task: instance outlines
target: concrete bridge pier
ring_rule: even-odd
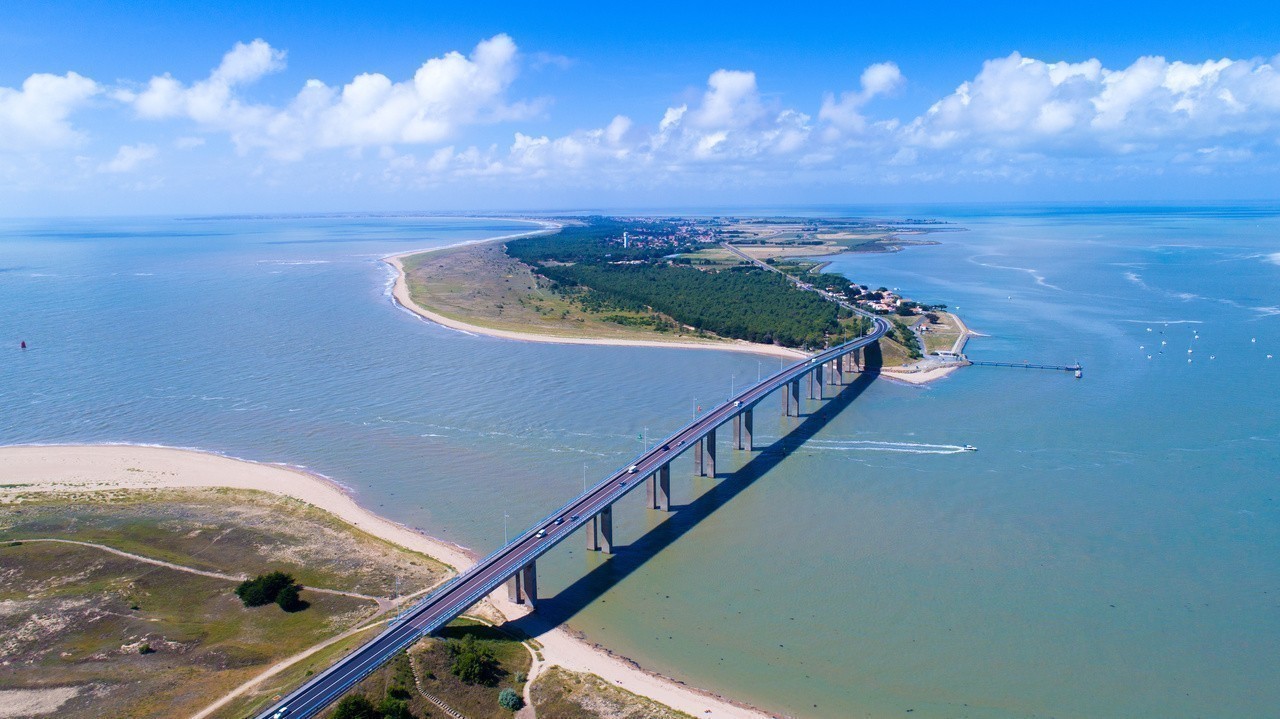
[[[795,416],[800,416],[800,382],[798,378],[789,382],[789,390],[792,400],[791,404],[794,404],[795,408]]]
[[[749,408],[741,413],[742,421],[743,440],[740,447],[748,451],[753,451],[753,409]]]
[[[827,372],[827,382],[831,385],[837,385],[841,383],[837,380],[841,358],[837,358],[829,363],[829,365]]]
[[[706,476],[713,478],[716,476],[716,430],[712,429],[705,435],[705,451],[703,468]]]
[[[587,531],[587,551],[601,551],[607,554],[612,552],[613,537],[612,516],[612,506],[610,505],[604,508],[584,525]]]
[[[733,420],[733,448],[737,450],[742,450],[742,413],[740,412],[735,414]]]
[[[646,508],[669,511],[670,503],[670,462],[662,465],[660,469],[647,477],[646,490]]]
[[[703,444],[702,440],[698,440],[695,444],[694,449],[694,472],[695,476],[704,476],[704,459]]]
[[[536,604],[537,590],[536,561],[532,561],[517,571],[507,582],[510,601],[516,604],[527,604],[532,607]]]

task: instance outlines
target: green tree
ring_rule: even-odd
[[[508,687],[501,690],[498,696],[498,703],[503,708],[512,711],[516,711],[522,708],[524,704],[522,697],[513,689]]]
[[[473,635],[468,634],[460,641],[450,642],[449,649],[453,656],[451,672],[465,683],[489,686],[496,682],[496,676],[499,666],[490,649],[478,643]]]
[[[396,699],[389,696],[378,705],[378,711],[384,719],[415,719],[409,708],[409,704],[406,700]]]
[[[299,594],[300,590],[300,586],[296,584],[290,584],[280,590],[276,597],[276,602],[281,609],[290,613],[304,610],[309,606],[308,602],[301,600]]]
[[[339,702],[331,719],[381,719],[378,710],[370,700],[362,694],[353,694],[345,697]]]
[[[245,581],[238,585],[235,591],[245,605],[250,607],[268,604],[276,601],[281,591],[288,587],[292,587],[297,584],[291,575],[278,571],[274,571]]]

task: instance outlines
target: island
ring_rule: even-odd
[[[943,305],[918,302],[885,287],[852,282],[844,276],[823,271],[828,263],[820,258],[848,252],[891,252],[912,245],[938,244],[928,235],[957,228],[919,219],[896,223],[850,219],[590,217],[557,218],[540,232],[390,257],[386,261],[398,270],[394,294],[399,303],[429,319],[457,329],[525,341],[677,347],[739,351],[798,358],[865,332],[870,314],[887,316],[895,329],[880,342],[881,372],[890,377],[918,383],[938,378],[965,364],[962,353],[971,331]]]

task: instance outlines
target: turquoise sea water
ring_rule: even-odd
[[[877,381],[856,386],[821,415],[787,420],[761,411],[756,425],[765,450],[750,457],[721,448],[724,478],[696,480],[678,466],[672,484],[679,511],[668,519],[629,500],[616,514],[619,555],[588,554],[572,539],[540,564],[543,610],[644,665],[781,713],[812,717],[1175,717],[1280,715],[1280,341],[1280,207],[915,207],[892,215],[948,219],[965,231],[941,233],[939,246],[834,258],[832,267],[858,281],[949,304],[985,336],[968,347],[973,358],[1084,363],[1084,380],[1057,373],[973,367],[925,389]],[[251,459],[302,465],[341,481],[369,508],[483,552],[502,543],[504,511],[513,534],[581,488],[640,449],[636,435],[660,436],[778,360],[716,352],[523,344],[467,335],[425,323],[389,302],[384,254],[526,230],[515,222],[422,218],[227,219],[6,220],[0,229],[0,443],[135,442],[199,447]]]

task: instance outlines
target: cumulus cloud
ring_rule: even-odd
[[[0,150],[20,151],[74,146],[84,140],[85,134],[73,128],[70,122],[71,114],[88,103],[102,89],[95,81],[69,71],[66,75],[34,74],[27,78],[20,89],[0,87]]]
[[[1160,148],[1183,142],[1273,132],[1280,127],[1280,79],[1273,63],[1260,60],[1211,60],[1200,63],[1171,62],[1161,57],[1142,57],[1124,69],[1107,69],[1096,59],[1075,63],[1048,63],[1016,54],[985,62],[979,74],[933,105],[905,129],[903,140],[912,145],[941,148],[973,143],[996,149],[1027,148],[1047,153],[1057,149],[1090,149],[1110,154]]]
[[[834,140],[844,133],[861,133],[866,127],[867,121],[862,112],[862,107],[875,97],[892,93],[902,86],[905,80],[898,66],[890,61],[871,65],[865,69],[860,78],[861,90],[854,92],[843,92],[838,99],[833,93],[827,93],[824,97],[818,116],[819,120],[828,124],[826,135],[828,140]]]
[[[639,155],[673,162],[719,160],[742,161],[769,155],[792,152],[804,144],[810,132],[809,116],[799,111],[775,107],[762,100],[754,73],[721,69],[711,74],[699,105],[691,108],[686,105],[667,108],[656,130],[638,150]]]
[[[121,146],[112,160],[99,165],[98,170],[104,173],[126,173],[134,171],[141,164],[156,157],[159,152],[154,145],[139,143],[139,144]]]
[[[518,72],[516,44],[508,35],[500,34],[479,43],[467,57],[455,51],[425,61],[410,78],[397,82],[380,73],[363,73],[339,88],[311,79],[284,108],[251,103],[238,96],[239,89],[284,68],[285,55],[262,40],[237,44],[206,79],[187,86],[167,75],[153,78],[143,92],[119,92],[116,97],[133,105],[141,118],[186,117],[212,129],[227,131],[240,149],[261,148],[278,157],[296,159],[315,149],[430,143],[446,140],[464,125],[526,118],[541,106],[535,102],[509,102],[505,94]]]
[[[593,187],[738,185],[807,182],[933,182],[977,178],[1023,181],[1041,177],[1093,179],[1102,174],[1138,175],[1273,172],[1280,149],[1280,59],[1215,59],[1191,62],[1144,56],[1121,68],[1109,68],[1097,59],[1050,62],[1016,54],[992,59],[955,78],[961,84],[905,115],[877,112],[907,81],[896,63],[881,62],[839,74],[858,77],[853,89],[838,84],[820,97],[783,97],[767,78],[743,69],[716,69],[685,103],[621,115],[604,111],[594,121],[568,125],[555,132],[518,122],[542,115],[546,102],[514,97],[521,68],[569,67],[555,56],[524,57],[508,35],[495,35],[465,52],[444,52],[397,77],[368,71],[336,85],[312,78],[283,101],[267,103],[255,91],[257,82],[286,69],[286,54],[262,40],[235,44],[203,79],[177,79],[167,73],[133,85],[108,89],[76,73],[31,75],[21,88],[0,88],[0,150],[35,167],[37,156],[20,150],[75,147],[88,137],[70,122],[83,107],[113,111],[102,95],[120,102],[144,123],[166,122],[173,134],[135,144],[106,143],[74,165],[83,176],[134,171],[157,156],[157,148],[189,150],[222,135],[247,155],[243,172],[285,177],[290,162],[328,153],[314,168],[336,168],[344,183],[377,179],[426,185],[463,177],[513,188],[520,179]],[[474,127],[508,122],[510,142],[494,143]],[[48,168],[73,166],[54,152]],[[217,151],[213,147],[197,153],[172,153],[175,159]]]

